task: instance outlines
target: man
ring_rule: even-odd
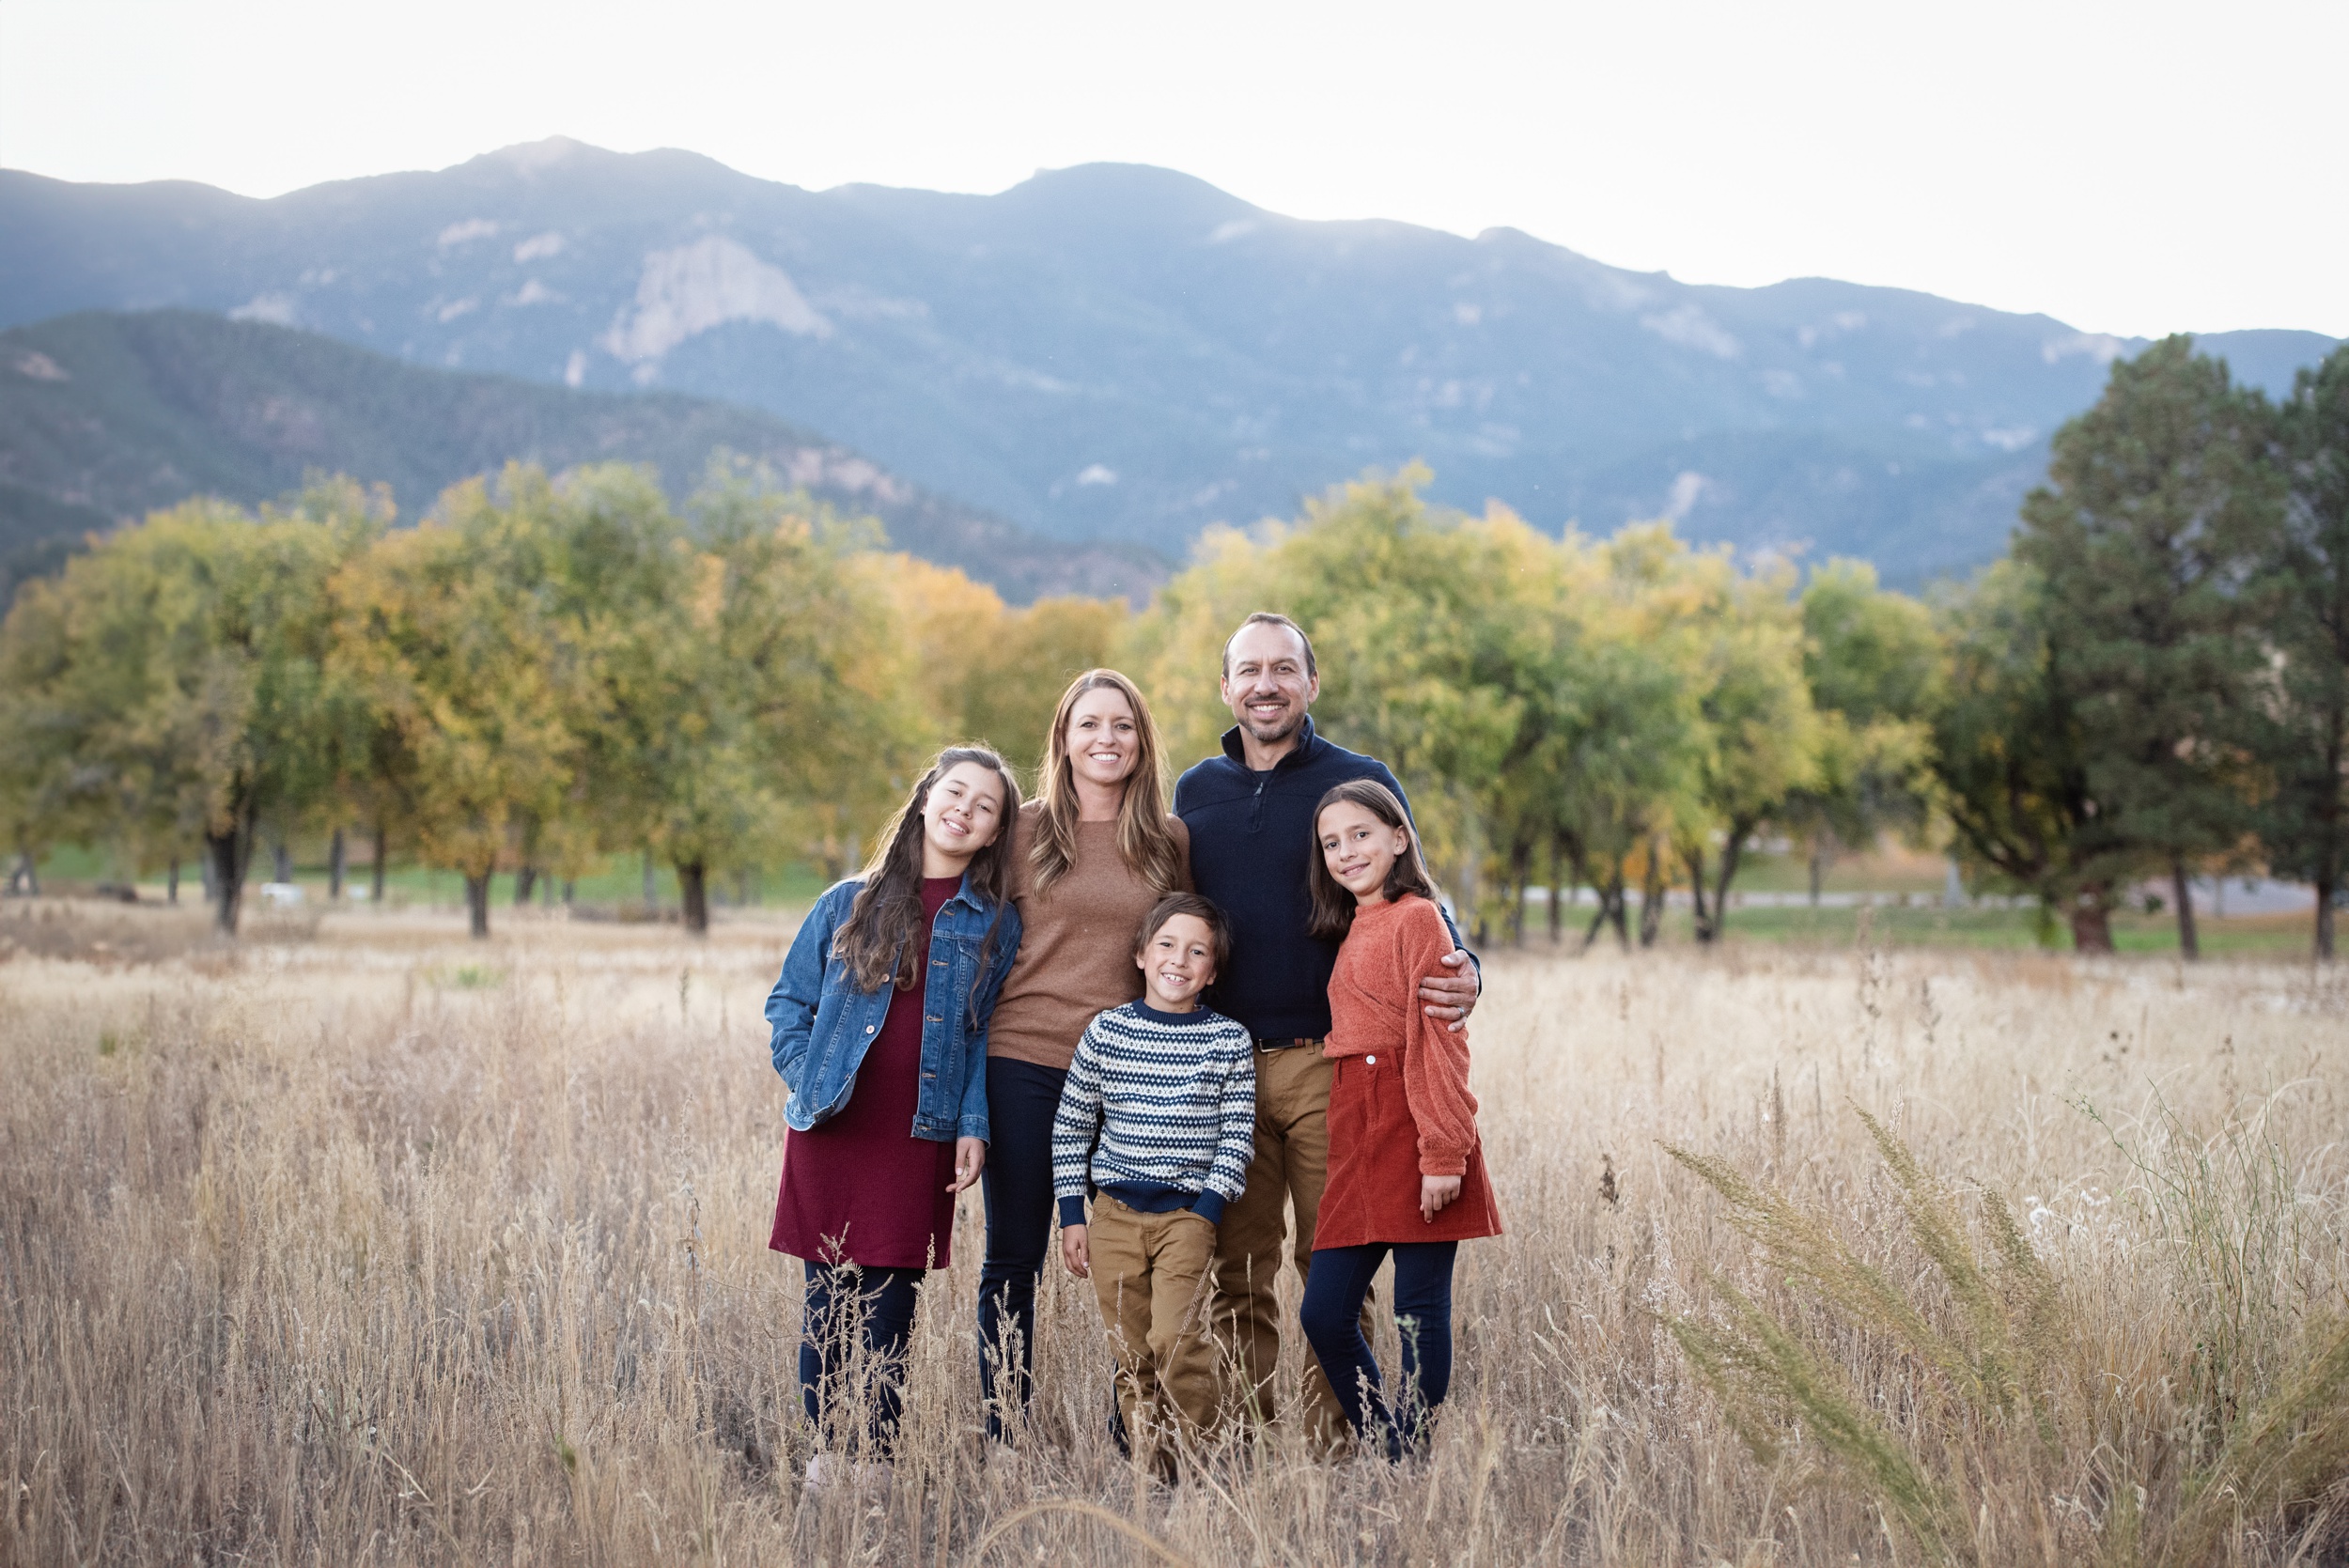
[[[1308,710],[1318,693],[1317,667],[1306,633],[1284,614],[1251,614],[1226,643],[1220,691],[1238,722],[1222,737],[1222,754],[1196,764],[1177,783],[1173,809],[1189,827],[1195,889],[1223,909],[1232,928],[1232,959],[1214,989],[1214,1006],[1247,1028],[1255,1042],[1257,1084],[1254,1150],[1243,1193],[1225,1211],[1218,1237],[1215,1325],[1234,1343],[1247,1386],[1237,1392],[1259,1419],[1271,1413],[1281,1330],[1276,1287],[1289,1205],[1296,1210],[1291,1250],[1301,1279],[1310,1267],[1315,1222],[1327,1174],[1327,1109],[1333,1065],[1320,1051],[1330,1023],[1327,994],[1337,945],[1307,935],[1314,809],[1329,787],[1350,779],[1373,778],[1405,800],[1400,784],[1382,762],[1342,748],[1316,734]],[[1453,971],[1423,980],[1419,996],[1426,1012],[1456,1031],[1474,1004],[1479,986],[1465,950],[1442,960]],[[1305,1394],[1309,1429],[1323,1442],[1342,1441],[1345,1420],[1317,1364],[1309,1356]]]

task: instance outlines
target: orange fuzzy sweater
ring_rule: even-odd
[[[1329,1108],[1329,1175],[1314,1231],[1315,1248],[1466,1239],[1501,1234],[1501,1221],[1486,1173],[1475,1121],[1477,1102],[1468,1088],[1468,1032],[1453,1032],[1424,1014],[1417,994],[1421,979],[1439,972],[1454,943],[1438,908],[1424,897],[1410,896],[1359,910],[1338,955],[1330,989],[1332,1028],[1324,1054],[1338,1061]],[[1421,1175],[1461,1175],[1461,1194],[1429,1222],[1419,1214]]]

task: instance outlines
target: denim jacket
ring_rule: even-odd
[[[764,1011],[772,1027],[771,1061],[790,1090],[785,1118],[792,1129],[810,1130],[845,1108],[854,1089],[856,1075],[897,992],[887,983],[873,992],[859,989],[846,964],[833,953],[834,939],[863,882],[851,877],[826,890],[799,929]],[[941,909],[932,927],[921,1042],[921,1079],[911,1137],[948,1142],[959,1137],[989,1138],[986,1088],[987,1025],[1020,942],[1021,925],[1016,908],[1003,908],[984,975],[978,959],[995,908],[972,887],[967,872],[960,888]]]

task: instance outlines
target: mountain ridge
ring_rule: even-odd
[[[1052,592],[1122,593],[1143,598],[1170,569],[1162,559],[1114,542],[1071,547],[908,484],[853,450],[764,413],[670,393],[591,393],[502,377],[418,367],[312,333],[189,311],[84,312],[0,332],[0,555],[19,577],[54,565],[60,544],[200,493],[251,505],[279,498],[316,470],[389,483],[405,518],[426,514],[446,486],[519,459],[559,471],[594,460],[650,463],[674,494],[697,482],[713,452],[727,451],[849,514],[879,517],[895,547],[965,569],[1019,600]]]
[[[257,201],[198,187],[84,187],[0,173],[0,325],[39,305],[185,304],[303,326],[411,361],[610,390],[654,385],[757,407],[855,447],[910,479],[1059,538],[1131,540],[1177,559],[1205,524],[1287,515],[1333,481],[1422,458],[1435,470],[1434,498],[1474,509],[1494,497],[1552,529],[1669,515],[1697,540],[1871,556],[1897,582],[1968,567],[1999,550],[2057,424],[2094,400],[2108,362],[2139,343],[1912,291],[1799,278],[1749,290],[1617,269],[1503,225],[1471,239],[1389,220],[1304,221],[1271,212],[1192,177],[1140,164],[1078,164],[985,196],[852,184],[820,192],[758,179],[681,148],[624,155],[560,138],[486,153],[448,169],[361,178]],[[2320,334],[2215,334],[2204,343],[2270,387],[2331,346]]]

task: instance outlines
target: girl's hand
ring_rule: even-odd
[[[1064,1263],[1070,1273],[1079,1278],[1089,1278],[1089,1250],[1087,1227],[1082,1224],[1064,1226],[1062,1231],[1061,1252]]]
[[[1459,1197],[1463,1188],[1463,1177],[1459,1175],[1423,1175],[1422,1179],[1421,1207],[1423,1222],[1432,1222],[1437,1214]]]
[[[955,1179],[945,1190],[958,1194],[978,1181],[986,1160],[987,1141],[971,1137],[957,1138],[956,1149]]]

